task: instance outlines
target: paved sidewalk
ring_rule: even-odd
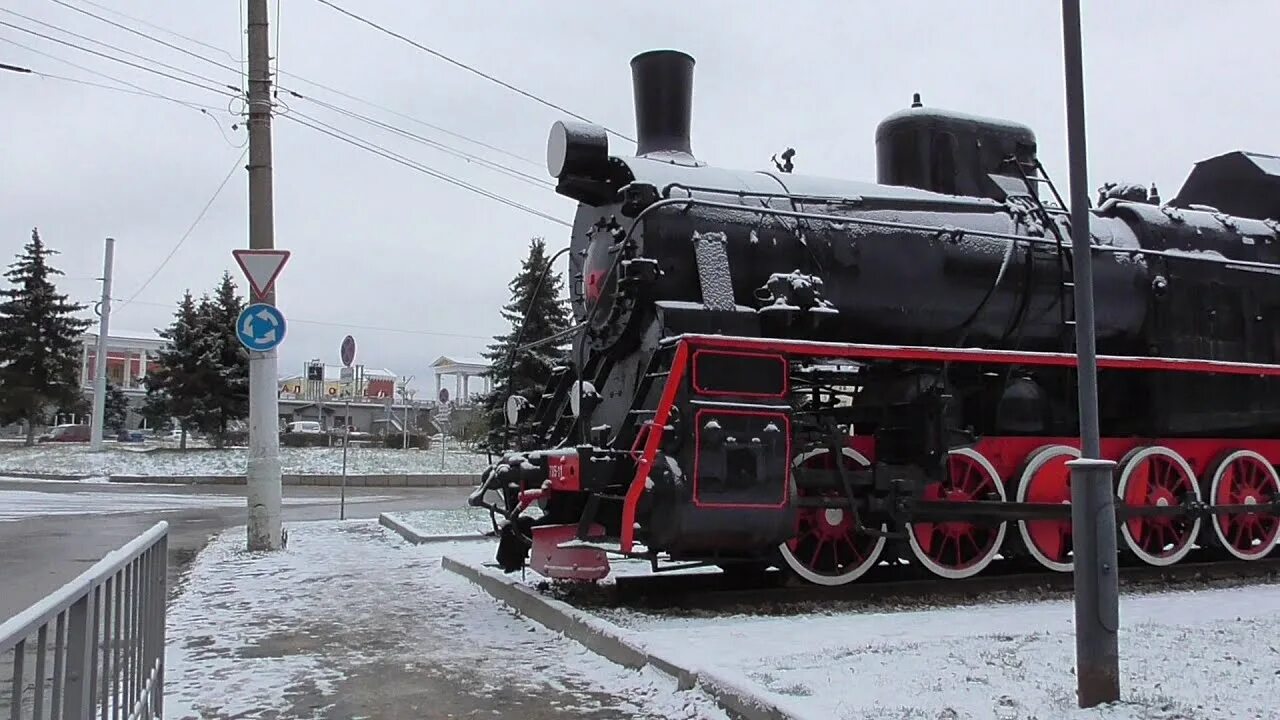
[[[245,553],[238,528],[221,533],[192,564],[185,591],[171,606],[165,717],[169,719],[296,718],[352,719],[509,717],[531,720],[578,718],[712,719],[725,717],[710,698],[698,692],[678,692],[673,680],[655,671],[634,672],[609,663],[574,643],[516,615],[473,586],[439,567],[442,553],[489,556],[493,548],[485,543],[411,546],[372,521],[292,523],[288,549],[275,555]]]
[[[162,519],[170,523],[170,588],[180,587],[181,572],[215,532],[245,523],[244,488],[175,486],[161,487],[118,486],[101,483],[31,481],[0,478],[0,623],[76,577],[111,550],[121,546]],[[348,518],[376,518],[380,512],[461,507],[469,491],[465,488],[395,489],[348,489],[346,510]],[[284,489],[283,517],[287,528],[300,521],[338,518],[339,488],[290,487]],[[42,499],[39,503],[29,502],[32,495]]]

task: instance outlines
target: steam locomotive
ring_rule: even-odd
[[[1031,559],[1053,572],[1072,569],[1069,462],[1079,457],[1071,233],[1089,232],[1094,276],[1102,455],[1113,462],[1121,549],[1150,565],[1176,564],[1195,547],[1245,561],[1268,556],[1280,531],[1280,158],[1238,151],[1197,163],[1174,200],[1139,186],[1107,185],[1085,229],[1072,228],[1069,213],[1037,157],[1036,135],[1025,125],[913,105],[886,118],[876,129],[877,183],[806,177],[775,161],[778,169],[747,172],[716,168],[695,157],[690,142],[694,59],[676,50],[638,54],[631,62],[638,137],[635,157],[612,156],[604,127],[559,121],[551,129],[546,159],[558,193],[579,202],[570,243],[570,299],[576,327],[567,363],[555,369],[541,397],[510,399],[506,413],[515,449],[486,470],[469,502],[501,516],[497,560],[508,572],[527,566],[552,579],[595,580],[609,573],[609,555],[648,559],[655,571],[704,563],[732,572],[779,566],[814,584],[853,582],[881,562],[907,560],[944,579],[975,576],[997,557]]]

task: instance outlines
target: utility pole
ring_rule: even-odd
[[[249,369],[250,380],[249,451],[247,466],[248,550],[278,550],[282,543],[281,510],[281,466],[279,454],[279,431],[277,385],[277,351],[273,349],[263,352],[250,352]],[[254,249],[274,249],[271,128],[270,59],[267,0],[247,0],[248,63],[249,217],[249,248]],[[269,289],[257,301],[276,306],[274,290]]]
[[[1114,462],[1101,459],[1093,294],[1092,258],[1088,192],[1080,0],[1062,0],[1063,18],[1073,267],[1078,394],[1082,457],[1070,463],[1072,516],[1078,703],[1083,709],[1119,700],[1118,635],[1119,614],[1115,494],[1112,484]]]
[[[102,295],[98,312],[100,317],[94,368],[94,388],[90,443],[92,452],[100,452],[103,448],[103,442],[105,414],[107,338],[108,338],[113,265],[114,238],[105,238],[104,265],[102,284]]]

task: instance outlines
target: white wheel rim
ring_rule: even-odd
[[[1020,503],[1025,502],[1031,483],[1042,468],[1050,461],[1064,455],[1078,459],[1081,455],[1079,450],[1065,445],[1046,446],[1034,452],[1019,480],[1016,496],[1016,501]],[[1041,552],[1032,540],[1026,520],[1019,520],[1017,523],[1020,534],[1029,553],[1045,568],[1058,572],[1072,572],[1073,562],[1059,562],[1051,559]]]
[[[1212,506],[1216,506],[1220,487],[1228,468],[1238,459],[1249,458],[1259,462],[1266,470],[1271,483],[1280,491],[1280,478],[1274,466],[1261,455],[1253,451],[1241,450],[1231,453],[1220,461],[1212,475],[1209,502]],[[1215,515],[1210,523],[1214,530],[1216,536],[1228,553],[1241,560],[1255,560],[1263,558],[1271,552],[1275,545],[1275,538],[1267,545],[1260,545],[1257,551],[1253,553],[1244,552],[1235,547],[1228,539],[1222,529],[1219,516]]]
[[[915,557],[922,565],[938,576],[948,579],[962,579],[974,576],[986,568],[1000,552],[1007,530],[1008,522],[999,523],[994,542],[988,554],[971,565],[961,569],[950,568],[936,563],[923,550],[916,537],[913,524],[905,523],[909,543]],[[1000,500],[1005,501],[1007,497],[1000,477],[989,461],[978,452],[970,448],[958,448],[950,451],[948,455],[956,455],[966,457],[976,462],[992,481]]]
[[[787,566],[800,577],[811,583],[826,586],[836,586],[846,584],[855,580],[863,575],[878,562],[886,543],[886,537],[879,537],[865,560],[860,564],[841,574],[823,574],[815,572],[795,556],[785,541],[779,547],[780,553]],[[871,464],[866,457],[851,448],[842,448],[843,457],[853,460],[862,467],[867,467]],[[817,449],[799,455],[793,462],[792,467],[797,468],[812,458],[830,452],[826,449]],[[881,531],[886,531],[886,526],[882,524]]]
[[[1128,485],[1134,469],[1145,459],[1159,455],[1175,462],[1190,481],[1190,485],[1196,500],[1200,500],[1201,496],[1196,477],[1189,464],[1181,455],[1170,449],[1162,446],[1152,446],[1131,451],[1122,462],[1122,471],[1117,494],[1123,503],[1127,493]],[[1145,563],[1160,567],[1172,565],[1184,558],[1193,548],[1201,530],[1201,519],[1197,517],[1193,521],[1189,535],[1183,545],[1171,554],[1163,557],[1146,552],[1132,535],[1127,520],[1120,522],[1121,534],[1130,550]]]

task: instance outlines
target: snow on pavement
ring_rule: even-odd
[[[787,617],[727,616],[704,618],[664,618],[636,613],[610,613],[610,620],[627,628],[641,645],[734,679],[802,718],[946,718],[1148,720],[1216,720],[1275,719],[1280,675],[1280,586],[1261,586],[1128,596],[1122,599],[1120,644],[1122,704],[1089,710],[1075,708],[1073,608],[1069,601],[999,604],[920,611],[851,613]]]
[[[210,507],[244,507],[246,501],[243,496],[187,493],[181,494],[104,492],[100,491],[48,492],[0,489],[0,522],[16,521],[32,517],[62,515],[89,515],[171,511]],[[329,504],[333,499],[319,498],[283,498],[285,505]],[[355,496],[346,502],[373,502],[391,499],[391,496]]]
[[[442,553],[487,560],[493,549],[486,543],[458,543],[411,546],[372,522],[290,523],[288,548],[273,554],[247,553],[242,546],[243,529],[229,529],[213,540],[193,563],[186,589],[170,606],[166,685],[166,718],[288,717],[292,718],[409,717],[447,718],[464,716],[713,719],[726,717],[707,696],[696,691],[678,692],[673,679],[649,669],[638,672],[619,667],[515,614],[467,582],[439,567]]]

